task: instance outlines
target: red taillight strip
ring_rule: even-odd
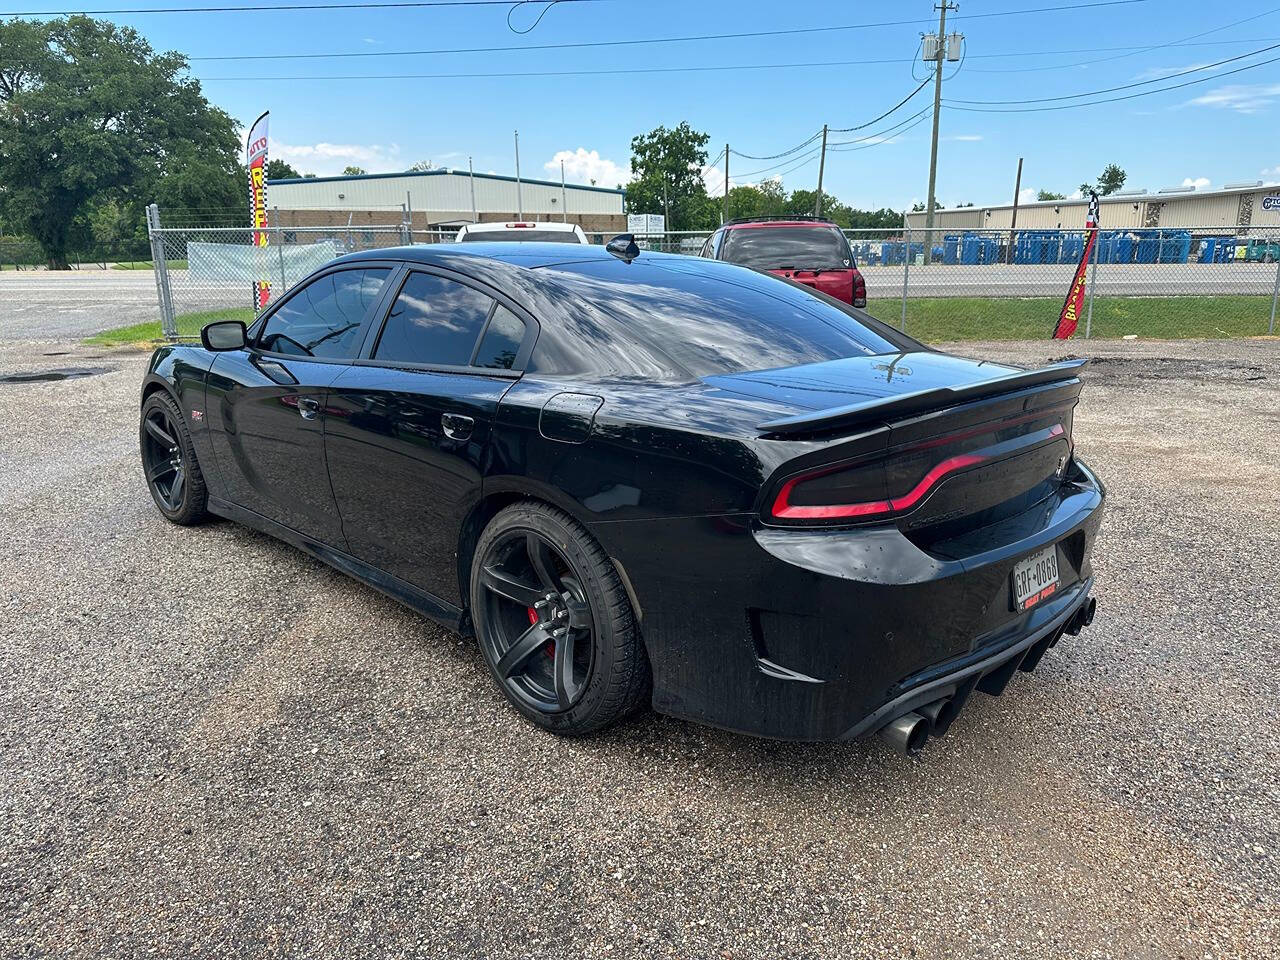
[[[820,505],[796,505],[789,502],[790,493],[798,483],[831,471],[821,471],[791,478],[783,485],[772,506],[772,516],[784,519],[830,519],[864,517],[907,510],[919,503],[936,485],[949,475],[985,462],[993,458],[974,454],[961,454],[942,461],[935,466],[907,493],[902,496],[885,500],[846,504]],[[1056,424],[1049,431],[1049,438],[1061,436],[1065,431],[1061,424]]]

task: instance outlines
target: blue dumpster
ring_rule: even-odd
[[[944,246],[943,263],[953,265],[958,262],[959,237],[955,235],[949,235],[944,237]]]

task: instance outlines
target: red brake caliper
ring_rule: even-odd
[[[538,623],[539,619],[537,612],[534,607],[527,607],[527,613],[531,625]],[[555,643],[552,639],[544,647],[544,654],[550,657],[554,657]]]

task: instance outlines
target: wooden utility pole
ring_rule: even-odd
[[[1018,163],[1013,200],[1009,238],[1008,248],[1006,256],[1006,262],[1011,264],[1013,259],[1014,235],[1018,210],[1020,189],[1020,185],[1023,162],[1023,158],[1020,157]]]
[[[934,62],[935,78],[934,104],[932,122],[931,154],[926,213],[926,229],[924,258],[926,263],[930,263],[933,241],[932,232],[935,222],[937,155],[938,150],[941,98],[943,73],[947,42],[945,30],[945,16],[948,9],[956,9],[955,5],[944,0],[940,7],[936,7],[940,12],[940,18]]]
[[[730,188],[729,179],[729,160],[730,152],[729,143],[725,144],[725,167],[724,176],[725,180],[724,189],[724,197],[722,219],[722,223],[728,222],[729,216],[729,192]]]
[[[817,185],[817,193],[815,198],[814,213],[815,218],[821,216],[822,201],[823,181],[825,162],[825,157],[828,129],[828,125],[824,124],[822,135],[822,144],[820,156],[820,164]]]

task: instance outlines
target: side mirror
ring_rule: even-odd
[[[244,348],[246,344],[246,326],[242,321],[234,320],[212,322],[201,329],[201,342],[205,349],[212,351],[230,351]]]
[[[640,250],[632,234],[626,233],[615,237],[606,244],[606,251],[628,263],[640,255]]]

